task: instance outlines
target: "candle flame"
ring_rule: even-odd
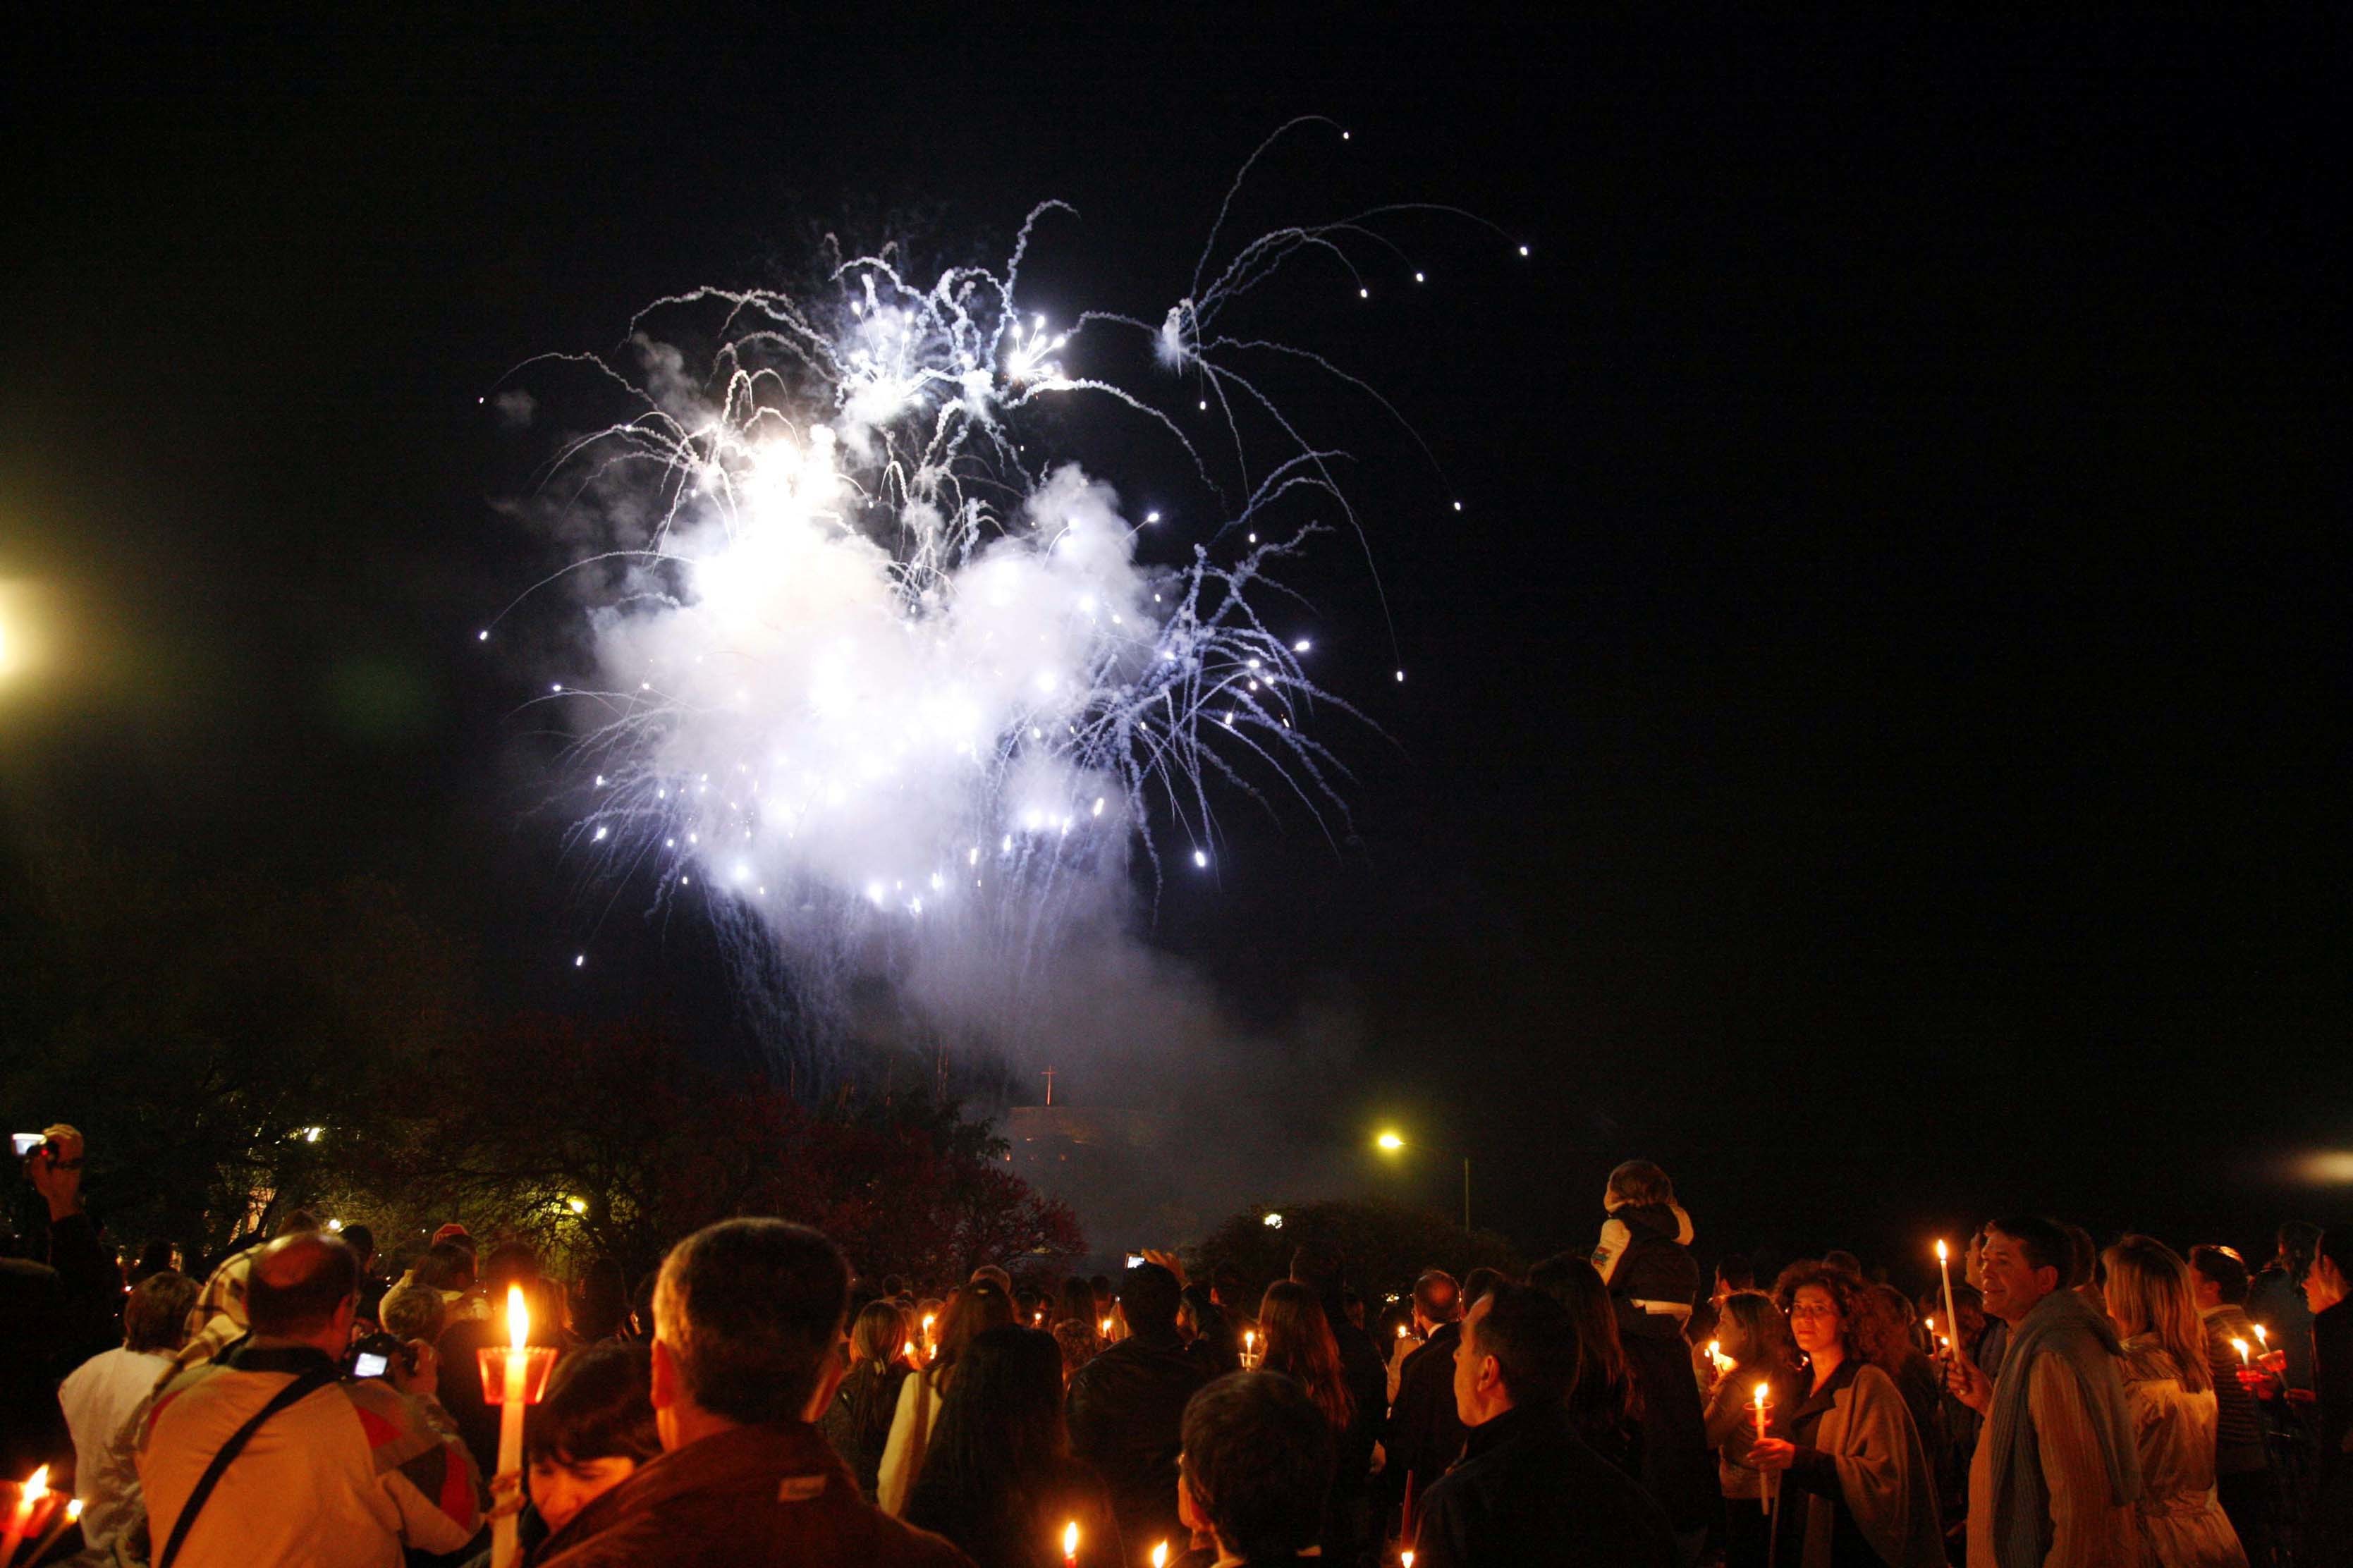
[[[2229,1342],[2240,1357],[2242,1366],[2247,1365],[2250,1360],[2250,1348],[2246,1341],[2241,1338],[2233,1337]]]
[[[1754,1404],[1760,1415],[1767,1406],[1769,1385],[1769,1382],[1760,1381],[1755,1385],[1754,1395]]]
[[[1064,1555],[1069,1558],[1076,1555],[1080,1534],[1078,1523],[1073,1520],[1066,1524],[1062,1536],[1062,1545]]]
[[[510,1284],[507,1300],[507,1315],[512,1348],[519,1352],[528,1345],[529,1316],[522,1289],[519,1284]]]
[[[1947,1245],[1942,1238],[1936,1242],[1936,1251],[1940,1264],[1948,1260],[1949,1255]]]
[[[2263,1325],[2259,1323],[2254,1325],[2254,1331],[2259,1342],[2268,1348],[2267,1329]]]
[[[1409,1331],[1407,1326],[1401,1323],[1398,1326],[1397,1335],[1399,1340],[1403,1340],[1409,1337]]]
[[[45,1464],[34,1471],[23,1485],[20,1496],[20,1507],[26,1508],[47,1495],[49,1489],[47,1483],[49,1467]]]
[[[1400,1558],[1402,1568],[1413,1568],[1415,1554],[1414,1550],[1407,1549],[1400,1553]]]
[[[934,1314],[925,1314],[922,1319],[922,1329],[926,1338],[930,1335],[934,1321]]]
[[[83,1509],[83,1500],[78,1497],[69,1500],[66,1509],[66,1516],[69,1523],[76,1522],[80,1518]]]
[[[1107,1337],[1113,1331],[1113,1320],[1106,1318],[1100,1321],[1100,1331]]]
[[[1169,1549],[1167,1542],[1164,1541],[1155,1545],[1151,1555],[1152,1568],[1165,1568]]]

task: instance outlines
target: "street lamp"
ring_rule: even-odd
[[[1402,1134],[1394,1130],[1383,1130],[1376,1136],[1375,1144],[1382,1152],[1394,1155],[1403,1152],[1411,1147]],[[1467,1234],[1471,1229],[1471,1157],[1465,1152],[1460,1156],[1462,1169],[1462,1222]],[[1433,1145],[1417,1145],[1433,1153],[1451,1153]]]

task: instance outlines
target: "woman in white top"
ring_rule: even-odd
[[[978,1333],[1014,1323],[1015,1309],[1010,1298],[992,1281],[979,1279],[958,1290],[951,1297],[932,1361],[903,1381],[878,1475],[877,1500],[883,1512],[901,1517],[922,1467],[944,1398],[963,1352]]]
[[[144,1516],[134,1454],[136,1428],[131,1418],[144,1406],[161,1379],[170,1371],[199,1289],[196,1282],[171,1270],[147,1275],[124,1301],[125,1343],[85,1362],[64,1380],[58,1396],[76,1450],[76,1495],[83,1504],[81,1525],[87,1546],[102,1550]]]

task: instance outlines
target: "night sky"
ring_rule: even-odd
[[[1477,23],[1433,7],[1412,20],[1213,26],[1206,15],[941,29],[923,14],[662,7],[658,25],[553,12],[527,20],[107,24],[54,6],[9,48],[0,386],[0,578],[39,580],[66,609],[68,673],[0,697],[0,777],[10,839],[68,827],[194,875],[386,876],[479,952],[490,997],[516,1007],[698,1006],[725,989],[694,920],[606,921],[593,975],[568,969],[588,919],[548,812],[544,723],[518,710],[561,653],[482,648],[473,632],[558,558],[495,505],[532,460],[476,401],[529,354],[611,345],[639,304],[691,284],[775,282],[826,226],[918,222],[947,260],[996,256],[1036,200],[1065,197],[1084,220],[1059,232],[1071,285],[1155,320],[1178,292],[1231,173],[1275,124],[1322,112],[1354,132],[1291,148],[1260,189],[1267,222],[1319,218],[1380,198],[1458,203],[1533,248],[1435,223],[1412,231],[1431,286],[1303,270],[1270,321],[1389,393],[1444,470],[1359,405],[1318,409],[1351,437],[1369,549],[1328,540],[1304,574],[1328,684],[1380,726],[1330,732],[1353,769],[1353,834],[1231,802],[1216,878],[1171,877],[1147,932],[1278,1053],[1318,1017],[1345,1060],[1314,1100],[1256,1109],[1359,1189],[1452,1202],[1446,1166],[1389,1172],[1354,1152],[1384,1117],[1480,1154],[1481,1217],[1540,1250],[1590,1236],[1608,1166],[1646,1153],[1675,1173],[1707,1244],[1894,1250],[2007,1207],[2252,1247],[2277,1218],[2342,1216],[2353,1194],[2297,1181],[2288,1161],[2353,1143],[2348,943],[2345,226],[2336,31],[2273,16],[2178,26]]]

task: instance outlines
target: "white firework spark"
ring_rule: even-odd
[[[1271,574],[1317,527],[1275,523],[1306,493],[1356,527],[1326,450],[1311,442],[1241,371],[1252,360],[1303,361],[1366,393],[1361,383],[1297,347],[1221,332],[1220,315],[1302,255],[1336,258],[1355,292],[1371,287],[1359,257],[1403,258],[1374,225],[1405,206],[1258,236],[1210,275],[1231,192],[1187,295],[1156,322],[1097,310],[1060,317],[1022,299],[1021,262],[1052,202],[1032,211],[1002,269],[955,267],[919,283],[890,251],[840,261],[813,297],[706,289],[659,301],[633,320],[626,357],[550,356],[591,368],[633,401],[628,417],[565,445],[549,474],[624,526],[580,563],[603,596],[589,610],[596,674],[540,699],[565,704],[592,796],[573,841],[611,868],[655,867],[667,897],[701,892],[728,912],[752,911],[803,977],[850,947],[955,948],[960,961],[1019,970],[1125,878],[1132,847],[1198,875],[1217,866],[1216,793],[1290,794],[1319,820],[1345,812],[1339,769],[1307,727],[1314,708],[1338,704],[1307,675],[1313,628]],[[1089,401],[1162,430],[1211,494],[1219,489],[1183,408],[1217,412],[1217,460],[1242,475],[1233,500],[1185,545],[1158,509],[1130,516],[1113,488],[1029,429],[1045,405],[1072,412]],[[1082,369],[1120,338],[1146,346],[1166,374],[1140,390]],[[1253,463],[1245,427],[1280,442]],[[712,344],[692,369],[678,341]],[[1063,419],[1055,439],[1085,434],[1083,419]]]

